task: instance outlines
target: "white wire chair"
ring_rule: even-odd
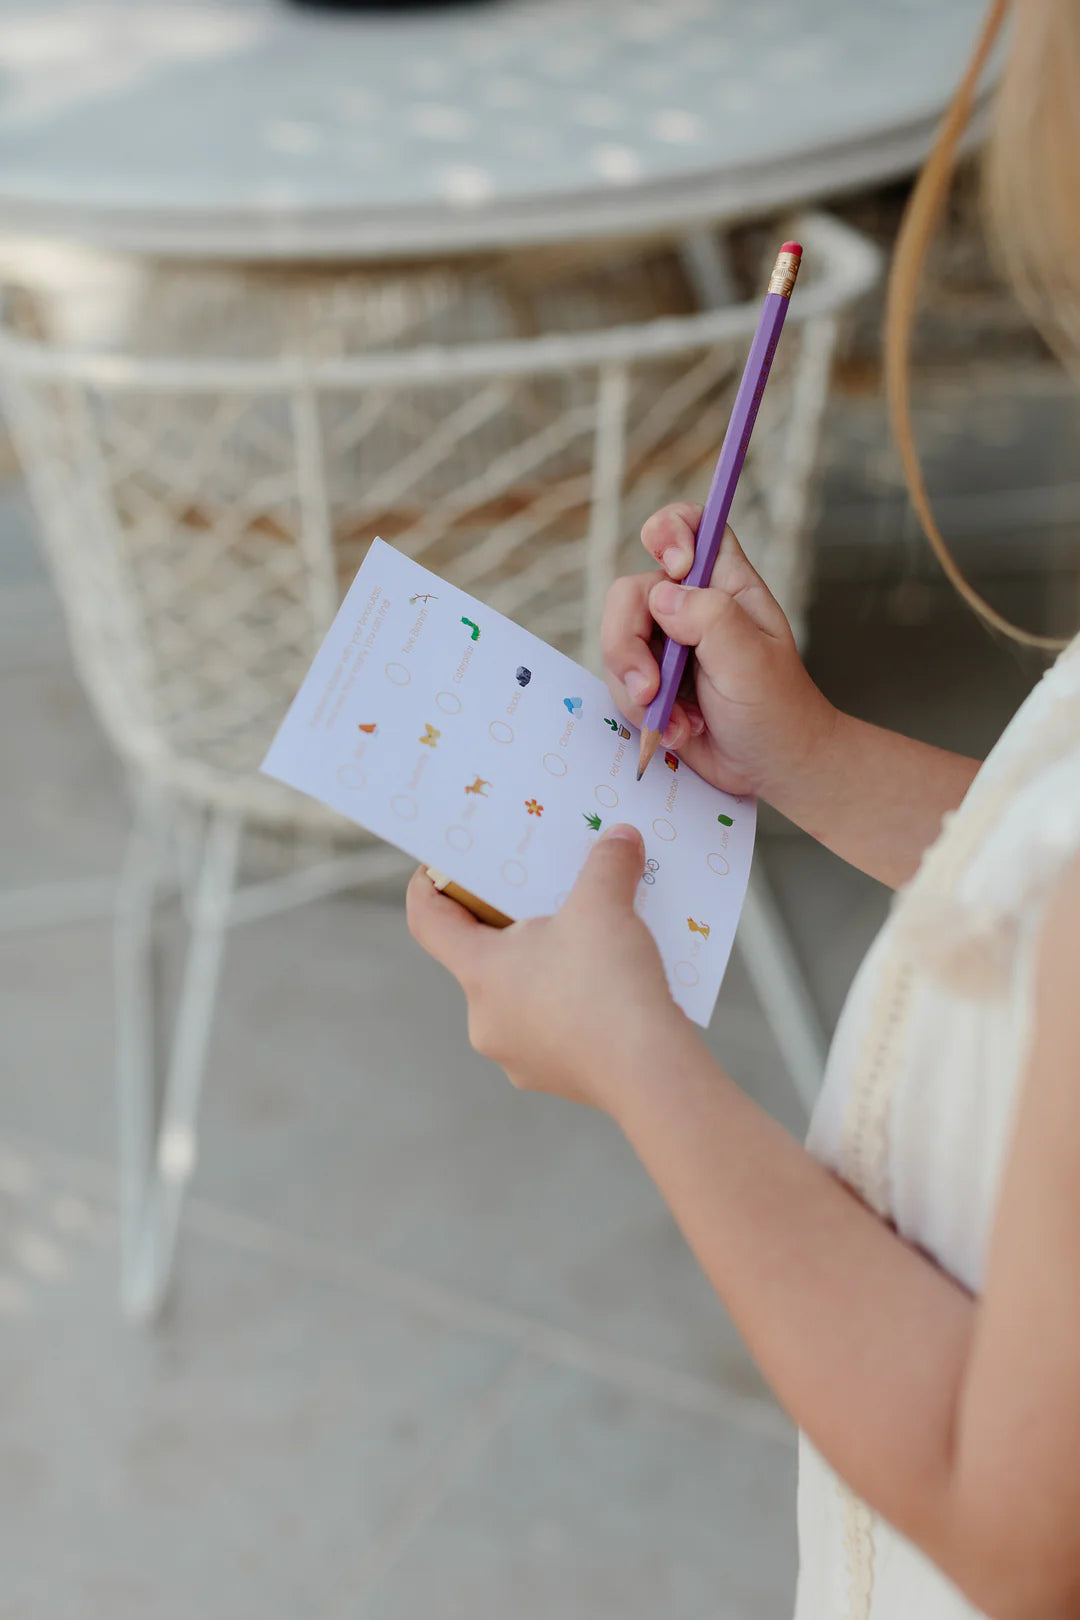
[[[666,500],[705,491],[759,307],[758,300],[701,311],[677,253],[639,253],[618,264],[528,262],[521,270],[442,266],[344,274],[160,268],[124,285],[132,297],[119,349],[78,348],[21,330],[16,300],[0,333],[0,378],[9,422],[36,508],[81,677],[135,788],[136,818],[116,904],[123,1305],[142,1316],[160,1307],[169,1284],[184,1189],[195,1164],[197,1110],[227,928],[403,869],[403,858],[255,769],[372,537],[377,533],[595,668],[601,607],[613,577],[642,563],[635,537],[645,516]],[[741,538],[800,630],[807,582],[804,542],[815,457],[839,318],[877,277],[877,252],[853,230],[819,214],[800,222],[806,266],[745,468],[736,515]],[[824,1061],[820,1024],[757,863],[737,941],[801,1097],[811,1101]],[[190,936],[168,1061],[158,1073],[152,965],[156,905],[176,885],[186,902]],[[244,828],[298,836],[300,856],[287,871],[239,882]]]

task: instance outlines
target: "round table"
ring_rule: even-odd
[[[909,171],[919,161],[971,47],[984,0],[558,0],[499,0],[447,10],[376,15],[311,12],[270,0],[0,0],[0,229],[145,254],[220,258],[390,258],[677,228],[758,213]]]

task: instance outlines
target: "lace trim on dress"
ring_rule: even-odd
[[[875,1574],[875,1551],[874,1532],[876,1516],[871,1509],[844,1484],[838,1480],[837,1485],[841,1501],[843,1520],[842,1530],[848,1579],[846,1620],[868,1620],[873,1594]]]
[[[865,1034],[842,1127],[838,1165],[839,1174],[879,1215],[887,1215],[891,1204],[889,1170],[889,1111],[903,1045],[899,1038],[907,1016],[914,979],[912,964],[906,953],[894,948],[886,961],[875,998],[872,1016]],[[839,1477],[836,1482],[840,1501],[843,1537],[848,1577],[846,1620],[869,1620],[875,1574],[875,1513]]]

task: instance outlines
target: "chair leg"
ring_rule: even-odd
[[[211,812],[206,819],[192,892],[188,950],[160,1106],[154,1024],[154,916],[160,885],[169,859],[176,816],[175,806],[149,799],[141,807],[123,877],[117,918],[118,1092],[120,1141],[121,1299],[126,1314],[146,1320],[160,1311],[170,1283],[182,1200],[195,1163],[197,1114],[238,861],[242,822],[234,813]]]
[[[757,996],[775,1038],[795,1090],[809,1117],[818,1094],[824,1073],[827,1045],[819,1016],[759,858],[752,867],[736,940]]]
[[[165,797],[144,789],[137,798],[134,823],[116,896],[114,948],[116,996],[117,1083],[121,1296],[126,1309],[137,1257],[151,1176],[157,1104],[154,1041],[155,953],[154,924],[157,903],[169,857],[177,807]]]

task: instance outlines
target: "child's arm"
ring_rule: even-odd
[[[419,876],[409,890],[409,919],[415,936],[463,983],[473,1045],[504,1067],[516,1084],[601,1108],[617,1120],[662,1193],[778,1398],[843,1479],[916,1544],[983,1610],[1004,1620],[1076,1620],[1080,1613],[1080,1008],[1074,981],[1080,953],[1080,860],[1061,889],[1045,935],[1038,979],[1036,1028],[990,1248],[983,1295],[975,1301],[925,1254],[904,1241],[734,1085],[671,1001],[655,944],[632,908],[645,854],[633,829],[617,829],[596,845],[561,911],[502,931],[485,928]]]
[[[1045,929],[1036,996],[1036,1028],[990,1246],[983,1296],[975,1300],[864,1206],[723,1075],[695,1038],[685,1039],[681,1052],[642,1052],[632,1076],[624,1076],[613,1112],[656,1182],[779,1400],[853,1489],[918,1545],[983,1610],[1003,1620],[1074,1620],[1080,1613],[1080,1014],[1074,975],[1080,956],[1080,862],[1075,862]]]
[[[734,794],[751,793],[766,800],[845,859],[893,887],[907,880],[939,830],[942,814],[958,805],[978,767],[977,763],[839,714],[814,684],[800,658],[784,614],[728,530],[708,590],[691,590],[674,583],[689,569],[700,507],[676,506],[656,514],[643,528],[643,543],[666,573],[630,576],[616,582],[609,594],[603,628],[604,659],[613,696],[631,719],[638,723],[658,684],[658,666],[649,642],[657,627],[695,649],[695,701],[676,705],[666,742],[706,779]]]
[[[938,835],[943,815],[959,806],[979,767],[979,762],[903,736],[833,710],[831,729],[818,748],[813,767],[789,774],[764,795],[773,806],[849,863],[895,889],[914,873],[924,851]]]

